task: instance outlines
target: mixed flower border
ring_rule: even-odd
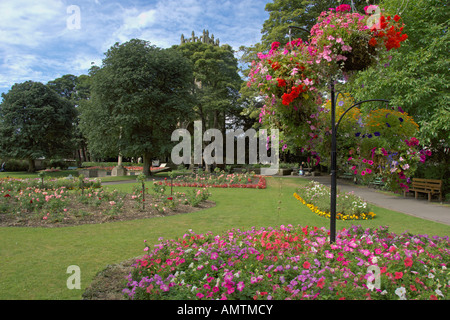
[[[241,188],[262,189],[266,189],[266,180],[264,176],[255,176],[259,178],[258,183],[243,184],[245,183],[234,183],[230,184],[228,183],[216,184],[212,184],[196,182],[169,182],[167,178],[163,181],[159,181],[153,182],[160,185],[172,186],[177,187],[187,187],[210,188]]]
[[[318,215],[329,219],[331,215],[329,211],[331,199],[331,189],[328,187],[314,180],[307,184],[297,188],[293,195],[294,197],[305,205],[314,213]],[[357,195],[353,192],[344,192],[338,191],[336,197],[336,212],[336,219],[343,220],[373,220],[377,215],[371,211],[371,207],[369,203]]]
[[[329,229],[307,226],[282,225],[278,227],[254,228],[248,230],[232,229],[218,235],[210,233],[197,234],[190,230],[178,239],[166,240],[160,238],[158,243],[152,247],[145,241],[144,256],[136,260],[123,293],[126,299],[137,300],[324,300],[439,300],[448,299],[450,291],[450,274],[447,268],[450,254],[450,245],[448,237],[431,237],[427,235],[397,234],[391,233],[386,226],[373,229],[355,225],[339,231],[335,243],[329,244]]]
[[[370,211],[367,213],[363,213],[360,215],[349,214],[345,214],[338,212],[336,214],[336,219],[341,220],[371,220],[375,218],[376,214]],[[313,204],[308,203],[303,199],[296,193],[293,193],[294,197],[305,205],[314,213],[322,217],[328,218],[329,219],[331,215],[332,214],[328,211],[323,211]]]

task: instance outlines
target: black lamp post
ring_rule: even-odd
[[[331,92],[331,123],[332,133],[331,156],[331,184],[330,207],[330,243],[334,243],[336,240],[336,210],[337,188],[337,130],[339,125],[341,121],[348,111],[355,107],[367,102],[379,101],[388,103],[388,100],[380,99],[373,99],[361,101],[354,104],[350,107],[342,114],[337,123],[336,122],[336,100],[340,93],[336,94],[335,89],[334,82],[334,78],[331,78],[330,88]],[[309,31],[303,28],[294,26],[289,26],[289,36],[291,39],[291,29],[295,28],[309,33]]]
[[[378,99],[374,99],[366,100],[355,103],[344,112],[336,124],[336,104],[339,93],[336,96],[334,84],[334,78],[331,81],[331,123],[332,133],[331,156],[331,186],[330,209],[330,243],[334,243],[336,240],[336,210],[337,188],[337,130],[341,121],[348,111],[364,103],[369,102],[375,102],[375,101],[388,103],[390,100]]]

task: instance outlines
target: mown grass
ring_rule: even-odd
[[[108,265],[118,263],[143,254],[144,240],[151,244],[157,243],[160,236],[166,239],[181,237],[187,230],[191,229],[198,233],[208,232],[221,233],[232,228],[265,227],[292,224],[297,224],[329,228],[329,220],[317,216],[292,196],[296,186],[308,182],[300,178],[273,178],[267,178],[267,189],[211,189],[212,200],[216,202],[216,207],[192,213],[175,216],[63,228],[0,228],[0,299],[57,299],[72,300],[81,299],[83,292],[98,272],[102,270]],[[385,209],[374,207],[377,219],[366,221],[337,221],[337,228],[340,229],[357,223],[369,227],[389,225],[392,232],[400,233],[406,232],[435,235],[450,235],[450,226],[428,221]],[[65,273],[70,265],[78,265],[81,271],[81,290],[75,289],[69,290],[66,284],[70,274]],[[125,183],[106,187],[131,192],[134,183]],[[174,188],[175,191],[188,190],[188,188]]]

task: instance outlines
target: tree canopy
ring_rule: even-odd
[[[225,118],[239,113],[235,111],[238,109],[236,102],[242,81],[238,72],[238,62],[234,55],[232,48],[228,45],[217,46],[210,44],[196,42],[192,42],[173,47],[185,56],[192,63],[193,73],[191,81],[191,90],[195,105],[194,108],[194,118],[201,119],[204,128],[214,128],[225,131]]]
[[[39,82],[27,81],[23,83],[13,85],[9,92],[2,95],[3,101],[0,105],[0,153],[4,157],[29,160],[29,172],[35,171],[34,160],[41,157],[52,158],[70,155],[71,151],[72,127],[75,116],[75,111],[73,107],[68,101],[62,98],[49,87]]]
[[[192,77],[192,70],[189,61],[174,49],[161,49],[143,40],[133,39],[122,44],[117,43],[107,51],[101,67],[93,70],[92,75],[91,99],[80,104],[81,111],[80,128],[87,139],[90,151],[105,156],[118,156],[119,152],[124,156],[133,157],[143,156],[144,164],[144,174],[150,175],[151,159],[170,153],[171,147],[171,133],[181,121],[187,117],[192,109],[192,100],[189,90]]]

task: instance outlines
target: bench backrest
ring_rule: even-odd
[[[414,187],[430,187],[442,189],[442,182],[441,180],[431,179],[413,178],[412,185]]]

